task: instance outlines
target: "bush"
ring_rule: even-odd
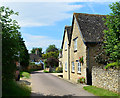
[[[110,67],[114,67],[119,68],[120,67],[120,63],[116,62],[113,62],[108,64],[105,66],[105,70],[106,69]]]
[[[44,70],[45,73],[49,73],[49,71]]]
[[[63,72],[63,68],[61,67],[57,67],[56,70],[56,72],[61,73],[59,72]]]

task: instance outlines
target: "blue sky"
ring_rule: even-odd
[[[59,48],[61,47],[64,30],[65,25],[71,25],[72,21],[73,14],[74,12],[79,13],[99,14],[109,14],[111,11],[108,5],[114,2],[119,1],[117,0],[76,0],[28,0],[21,0],[16,2],[15,0],[4,0],[4,2],[0,2],[0,6],[4,5],[5,6],[10,8],[17,12],[19,12],[19,16],[13,16],[14,19],[16,19],[21,27],[20,32],[21,30],[22,37],[24,38],[26,46],[29,51],[33,48],[31,47],[42,47],[44,52],[50,44],[54,44]]]

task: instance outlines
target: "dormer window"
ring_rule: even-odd
[[[67,40],[65,43],[65,50],[67,50]]]

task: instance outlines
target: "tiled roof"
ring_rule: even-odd
[[[62,43],[61,50],[63,47],[65,35],[66,30],[67,32],[68,40],[70,43],[71,37],[71,26],[65,26],[63,38]]]
[[[41,57],[39,56],[41,55],[37,55],[32,53],[30,55],[30,60],[33,61],[34,60],[35,61],[39,61]]]
[[[91,14],[79,13],[74,13],[74,17],[75,17],[79,26],[79,28],[82,34],[83,38],[85,42],[99,42],[103,41],[103,30],[106,29],[107,29],[105,25],[104,24],[103,18],[107,17],[104,15]]]

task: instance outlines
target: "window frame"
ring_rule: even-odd
[[[81,63],[78,61],[77,65],[78,69],[78,73],[81,73]]]
[[[74,51],[77,51],[77,38],[78,38],[77,36],[74,40],[73,38],[74,44]]]
[[[75,72],[75,65],[73,61],[72,64],[72,72]],[[74,66],[73,67],[73,65],[74,65]],[[73,71],[73,69],[74,69],[74,70]]]
[[[65,52],[67,49],[67,40],[65,43]]]
[[[67,71],[67,62],[65,62],[65,71]]]

